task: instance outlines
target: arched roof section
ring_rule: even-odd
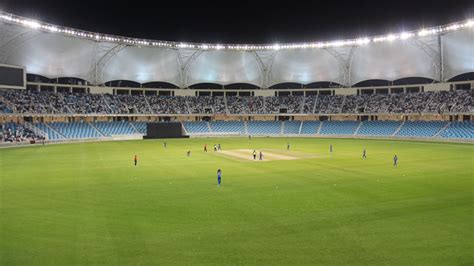
[[[369,79],[371,80],[367,80],[361,81],[353,85],[352,87],[365,87],[382,86],[388,86],[390,85],[390,81],[389,80],[379,79]]]
[[[75,77],[87,80],[94,80],[95,53],[96,43],[92,41],[72,37],[36,31],[28,33],[28,37],[22,38],[19,37],[6,40],[9,44],[1,47],[3,55],[3,63],[17,65],[25,66],[27,73],[41,75],[49,78],[64,77]],[[1,25],[2,30],[10,26]]]
[[[449,79],[450,82],[463,81],[470,81],[474,80],[474,72],[467,72],[469,73],[464,73],[451,78],[452,79]]]
[[[142,87],[147,88],[172,88],[174,89],[179,88],[179,87],[171,83],[159,81],[150,81],[152,82],[147,82],[142,84]]]
[[[320,82],[315,82],[309,83],[304,85],[305,88],[340,88],[344,87],[343,85],[338,83],[327,81],[318,81]]]
[[[458,75],[470,72],[474,72],[474,29],[472,28],[470,29],[465,29],[453,32],[450,32],[442,36],[442,42],[444,70],[444,77],[447,81]]]
[[[112,80],[104,83],[105,86],[110,87],[126,87],[137,88],[141,87],[141,84],[135,81],[131,80]]]
[[[269,76],[269,87],[279,83],[292,82],[304,84],[321,81],[330,81],[338,83],[343,83],[342,68],[342,62],[325,49],[299,49],[295,50],[285,50],[279,51],[276,54],[271,67],[271,72]]]
[[[192,62],[187,73],[187,85],[190,86],[193,84],[202,83],[215,83],[225,85],[235,83],[247,83],[261,86],[262,78],[260,67],[255,57],[251,52],[233,51],[204,51]]]
[[[131,46],[120,50],[107,61],[102,71],[102,82],[112,80],[132,80],[140,83],[144,83],[158,80],[176,85],[180,85],[180,80],[179,65],[176,50],[160,48],[142,47]]]
[[[428,78],[420,77],[406,77],[408,78],[403,78],[396,80],[392,81],[393,85],[405,85],[420,84],[424,84],[435,83],[436,81],[432,79]]]
[[[354,52],[350,66],[350,77],[351,85],[357,84],[363,81],[379,79],[382,80],[395,80],[408,77],[423,77],[433,79],[437,79],[437,72],[436,65],[433,58],[427,53],[423,49],[421,44],[414,40],[399,40],[391,42],[372,43],[365,46],[359,46]]]
[[[189,88],[194,89],[223,89],[223,85],[215,83],[197,83],[189,86]]]
[[[228,84],[223,87],[226,89],[233,89],[231,90],[240,89],[259,89],[260,87],[256,85],[247,83],[231,83],[233,84]]]
[[[305,86],[301,83],[293,82],[285,82],[281,83],[275,84],[270,87],[270,89],[300,89],[304,87]]]

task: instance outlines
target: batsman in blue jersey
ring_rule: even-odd
[[[222,173],[221,169],[218,169],[217,172],[217,179],[218,187],[220,187],[221,183],[221,179]]]

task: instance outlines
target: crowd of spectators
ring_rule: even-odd
[[[228,96],[227,99],[227,103],[228,109],[230,114],[266,114],[265,110],[264,97],[262,96]]]
[[[3,142],[24,142],[39,141],[39,140],[43,141],[44,139],[45,138],[36,134],[32,131],[20,124],[8,123],[7,123],[5,124],[0,125],[0,140]]]
[[[315,95],[309,95],[311,96],[307,96],[304,98],[303,113],[308,114],[313,112],[315,105],[316,99],[317,101],[317,96]]]
[[[41,114],[227,114],[272,114],[285,113],[292,114],[305,113],[326,114],[349,113],[435,113],[458,112],[472,112],[472,91],[465,90],[391,94],[353,95],[285,96],[278,97],[248,96],[197,96],[166,96],[124,95],[35,92],[24,90],[5,90],[0,92],[0,112],[6,112]],[[9,106],[14,106],[14,110],[6,107],[7,103],[1,101],[7,101]]]
[[[265,113],[272,114],[277,114],[283,112],[291,114],[296,114],[302,112],[302,107],[304,100],[304,96],[298,96],[288,95],[290,96],[276,97],[277,96],[269,97],[264,97],[264,103]]]
[[[216,97],[208,96],[201,96],[195,97],[191,96],[187,96],[186,101],[189,108],[189,113],[194,114],[226,114],[225,104],[225,100],[223,96],[214,96]]]
[[[315,113],[325,114],[329,114],[340,113],[343,105],[344,100],[344,96],[342,95],[322,95],[317,98],[315,105]]]
[[[350,95],[346,96],[342,109],[342,113],[424,113],[468,112],[474,111],[472,104],[472,92],[461,90],[455,91],[424,92],[404,94],[388,94],[358,95]]]
[[[104,97],[110,109],[113,114],[128,114],[132,113],[141,114],[150,114],[152,113],[150,109],[148,104],[143,95],[113,95],[106,94]]]
[[[186,98],[181,96],[147,96],[147,100],[149,103],[153,113],[160,114],[189,114],[186,102]]]

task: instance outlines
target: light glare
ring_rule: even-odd
[[[340,40],[329,42],[322,42],[291,44],[255,45],[225,45],[217,44],[215,45],[203,44],[164,42],[158,42],[151,40],[141,40],[137,39],[133,40],[125,37],[117,37],[82,31],[56,26],[17,16],[0,11],[0,20],[6,21],[10,23],[17,23],[33,29],[39,29],[52,32],[65,34],[97,40],[98,41],[103,40],[113,42],[120,42],[129,44],[150,46],[169,47],[184,48],[201,49],[205,50],[209,49],[224,50],[222,49],[235,50],[270,50],[318,48],[363,45],[372,42],[380,42],[387,41],[391,42],[397,40],[405,40],[416,36],[421,37],[438,34],[451,31],[455,31],[464,28],[474,26],[474,19],[465,20],[464,22],[454,23],[448,25],[424,29],[414,32],[402,32],[398,34],[391,34],[369,38],[367,37],[348,40]]]

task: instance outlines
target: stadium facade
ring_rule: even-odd
[[[472,98],[474,63],[474,21],[469,20],[442,26],[372,37],[324,42],[279,44],[226,44],[180,43],[115,36],[72,29],[40,22],[0,12],[0,62],[3,66],[24,69],[26,82],[18,86],[0,85],[5,89],[17,88],[35,91],[35,95],[7,92],[0,95],[0,103],[4,108],[0,122],[30,122],[34,123],[80,121],[108,121],[126,118],[127,121],[176,120],[184,121],[207,120],[300,120],[298,136],[304,126],[302,121],[351,120],[355,121],[384,120],[400,121],[415,120],[446,121],[432,136],[441,134],[441,129],[449,127],[449,121],[473,120]],[[64,108],[59,108],[48,95],[46,101],[36,94],[47,93],[71,93],[75,92],[96,95],[105,99],[96,99],[92,96],[77,96],[74,103],[60,96]],[[92,103],[105,108],[82,110],[76,106]],[[422,94],[415,97],[379,97],[376,95],[406,94]],[[390,107],[370,108],[377,101],[385,102]],[[20,106],[26,104],[14,100],[22,97],[28,99],[30,107]],[[391,108],[397,100],[406,102],[400,106]],[[343,135],[353,135],[360,126],[355,126],[352,133]],[[131,96],[110,97],[103,94]],[[456,90],[464,90],[464,94],[456,94]],[[211,124],[207,124],[208,132],[212,132]],[[401,130],[397,126],[390,135]],[[245,123],[243,133],[249,133]],[[283,126],[278,133],[285,134]],[[115,104],[125,106],[114,109]],[[175,108],[162,107],[169,104]],[[467,128],[472,131],[472,123]]]

